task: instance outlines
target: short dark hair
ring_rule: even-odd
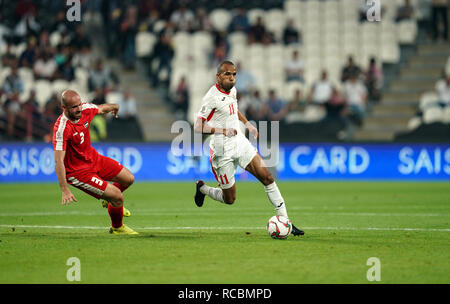
[[[233,65],[234,67],[234,63],[228,60],[224,60],[226,61],[222,61],[219,65],[217,69],[217,74],[220,74],[221,72],[222,66],[226,64],[229,65]]]

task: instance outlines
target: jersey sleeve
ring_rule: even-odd
[[[56,122],[54,126],[53,133],[53,141],[52,139],[54,150],[57,151],[66,151],[66,148],[69,134],[68,131],[67,123],[67,119],[63,118],[62,118]]]
[[[215,100],[213,97],[205,97],[202,102],[202,105],[197,115],[197,117],[207,121],[209,121],[214,113],[216,107]]]
[[[83,114],[87,115],[88,120],[91,121],[98,112],[98,107],[96,104],[88,103],[84,103],[83,102],[82,107]]]

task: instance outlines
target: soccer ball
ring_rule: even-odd
[[[269,220],[267,224],[267,231],[272,238],[277,239],[283,239],[287,238],[290,234],[292,230],[292,225],[291,221],[287,218],[283,216],[274,216],[269,219]]]

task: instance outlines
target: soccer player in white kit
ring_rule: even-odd
[[[218,66],[216,77],[217,81],[215,85],[210,88],[203,99],[201,108],[197,116],[194,127],[195,132],[206,134],[213,134],[210,144],[210,159],[213,172],[221,188],[207,186],[202,180],[196,181],[196,192],[194,200],[198,207],[202,206],[206,195],[217,201],[227,204],[233,204],[236,198],[235,172],[238,165],[256,177],[265,187],[269,200],[275,208],[277,215],[288,217],[284,200],[271,174],[265,165],[261,157],[242,131],[239,126],[239,120],[246,126],[251,136],[258,137],[258,131],[245,117],[238,109],[235,86],[236,80],[236,67],[231,61],[224,61]],[[304,235],[303,231],[292,225],[292,235]]]

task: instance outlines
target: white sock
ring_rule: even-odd
[[[210,187],[205,184],[201,188],[200,186],[200,191],[204,194],[208,196],[217,201],[224,203],[223,194],[222,189],[213,187]]]
[[[267,186],[265,186],[265,190],[270,201],[272,203],[275,208],[277,215],[280,216],[288,217],[284,200],[275,182],[273,182],[273,183]]]

